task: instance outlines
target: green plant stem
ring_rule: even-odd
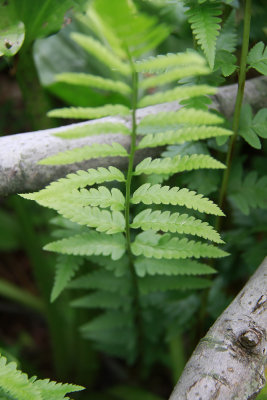
[[[233,134],[230,141],[227,154],[226,163],[226,168],[224,172],[223,177],[221,188],[219,196],[219,207],[223,210],[226,195],[233,156],[239,128],[240,118],[241,109],[243,100],[246,76],[246,69],[247,59],[249,44],[250,28],[251,14],[251,6],[252,0],[245,0],[244,28],[241,55],[239,76],[238,83],[238,89],[235,106],[232,126]],[[221,226],[221,218],[219,215],[216,220],[215,226],[217,231],[219,231]]]
[[[133,255],[131,249],[130,224],[130,206],[131,184],[133,172],[133,167],[134,159],[136,148],[136,130],[137,126],[136,119],[137,99],[138,93],[138,75],[134,68],[131,58],[130,61],[132,68],[132,85],[133,89],[132,94],[132,127],[131,144],[127,176],[126,184],[125,207],[126,235],[126,241],[127,251],[129,258],[129,266],[132,280],[133,288],[133,296],[134,300],[133,302],[134,318],[137,330],[137,348],[140,351],[142,341],[140,307],[139,294],[138,281],[134,266],[133,259]]]
[[[41,314],[45,314],[45,306],[41,299],[25,290],[22,289],[3,279],[0,279],[0,295],[18,303],[31,309]]]

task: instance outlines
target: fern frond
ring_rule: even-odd
[[[232,131],[227,129],[215,126],[195,126],[191,127],[183,127],[179,129],[175,130],[167,131],[162,133],[150,134],[145,135],[141,140],[138,145],[138,149],[149,147],[155,147],[174,144],[183,143],[189,141],[196,141],[205,139],[213,137],[228,136],[232,135]]]
[[[112,234],[126,231],[125,230],[125,219],[123,213],[116,211],[111,212],[107,210],[101,210],[97,207],[79,207],[75,206],[71,205],[63,205],[62,207],[58,206],[57,210],[62,216],[70,220],[79,224],[94,228],[100,232],[104,232],[108,234]]]
[[[211,95],[216,93],[217,89],[213,87],[206,85],[193,85],[189,86],[178,87],[163,92],[159,92],[154,94],[143,97],[138,103],[138,107],[145,107],[151,105],[159,104],[176,100],[180,100],[195,97],[206,95]]]
[[[50,243],[43,248],[46,250],[66,254],[86,256],[95,255],[110,255],[113,260],[116,260],[121,258],[125,252],[125,240],[122,234],[108,235],[92,231],[90,232],[81,234]]]
[[[44,165],[55,165],[70,164],[87,160],[94,158],[105,157],[116,157],[114,156],[128,157],[127,150],[119,143],[114,142],[110,145],[105,143],[104,144],[94,143],[92,145],[79,148],[74,148],[74,149],[59,153],[53,156],[48,157],[40,161],[39,160],[39,164]]]
[[[207,155],[199,154],[195,154],[191,155],[187,155],[183,156],[177,155],[172,158],[168,157],[164,158],[153,159],[150,157],[146,158],[137,165],[135,169],[134,175],[147,174],[145,175],[156,174],[173,174],[184,171],[188,171],[196,169],[221,169],[225,168],[225,165],[211,157]]]
[[[158,185],[160,184],[152,185],[147,183],[140,186],[133,194],[131,201],[133,204],[137,204],[141,202],[145,204],[167,204],[184,206],[190,208],[209,214],[220,215],[224,215],[217,205],[210,200],[204,197],[200,194],[198,194],[194,191],[190,191],[186,188],[172,187]]]
[[[195,36],[197,41],[203,50],[206,56],[211,69],[213,69],[214,63],[216,46],[217,36],[219,35],[221,18],[218,17],[222,11],[218,5],[206,2],[206,3],[199,5],[195,5],[190,8],[187,12],[193,33]]]
[[[115,188],[109,189],[103,186],[99,186],[97,189],[93,188],[87,191],[88,190],[83,189],[80,193],[86,192],[85,196],[88,200],[88,205],[95,206],[99,206],[102,208],[110,207],[114,211],[119,211],[124,209],[125,201],[125,197],[119,189]]]
[[[123,257],[118,260],[114,261],[109,258],[105,256],[91,256],[88,258],[94,265],[98,265],[103,267],[108,271],[112,271],[115,276],[117,277],[121,277],[126,275],[129,271],[129,263],[128,259],[126,255],[123,256]]]
[[[164,276],[164,277],[160,276],[150,277],[148,276],[140,279],[139,284],[140,291],[144,294],[161,291],[177,290],[189,290],[204,289],[210,287],[212,283],[210,280],[202,278],[190,277],[168,277]]]
[[[46,114],[50,117],[64,118],[79,119],[96,119],[108,116],[112,116],[117,115],[124,116],[129,115],[130,109],[123,105],[106,105],[99,107],[71,107],[51,110]]]
[[[8,399],[25,400],[64,400],[66,394],[72,392],[83,390],[84,388],[80,386],[69,384],[63,384],[54,382],[47,379],[37,381],[35,377],[29,379],[27,375],[18,370],[15,362],[8,363],[6,358],[0,355],[0,390],[2,390]]]
[[[163,71],[172,67],[177,67],[187,65],[195,65],[204,66],[205,62],[204,58],[200,56],[197,52],[188,52],[186,53],[179,53],[175,54],[159,55],[155,57],[150,57],[150,58],[135,62],[135,68],[137,72],[159,72]]]
[[[81,328],[82,334],[87,334],[90,332],[99,332],[116,328],[129,327],[133,327],[132,318],[129,318],[129,314],[121,311],[109,311],[102,314],[94,319],[88,323],[84,324]]]
[[[185,238],[180,239],[169,234],[160,235],[151,231],[147,231],[138,234],[131,246],[133,254],[137,256],[142,255],[149,258],[153,258],[162,259],[160,258],[172,259],[191,258],[189,257],[200,258],[202,257],[217,258],[223,257],[229,254],[214,246],[202,242],[190,241]]]
[[[146,78],[140,82],[139,86],[144,89],[148,89],[148,88],[160,86],[186,77],[202,75],[209,74],[210,70],[206,67],[201,65],[186,65],[186,66],[170,70],[166,72],[159,74],[159,75]]]
[[[71,281],[68,287],[72,289],[91,289],[102,290],[106,292],[117,293],[125,296],[130,293],[131,287],[131,283],[127,277],[116,277],[112,272],[103,270],[98,270],[82,276]]]
[[[105,134],[117,134],[130,135],[130,131],[124,124],[120,123],[106,122],[100,123],[94,123],[85,126],[83,125],[77,126],[76,123],[72,129],[69,124],[67,130],[62,129],[59,133],[54,134],[54,136],[66,139],[75,139],[90,136],[100,135]]]
[[[140,228],[145,231],[149,230],[185,234],[189,234],[198,236],[213,241],[217,243],[224,243],[220,237],[220,235],[214,229],[214,228],[207,223],[186,214],[172,213],[169,211],[160,212],[162,211],[153,211],[150,209],[145,209],[136,215],[131,225],[132,228],[136,229]]]
[[[119,296],[116,294],[110,292],[106,292],[102,290],[76,299],[70,303],[72,307],[86,308],[115,309],[123,308],[124,309],[129,309],[130,307],[131,299],[126,297]]]
[[[266,48],[263,42],[258,42],[249,52],[247,60],[247,62],[249,66],[255,69],[259,72],[264,75],[267,75],[267,46]]]
[[[79,33],[72,33],[71,38],[78,44],[104,64],[110,68],[111,70],[114,69],[126,76],[131,75],[131,70],[128,64],[125,63],[118,58],[116,54],[103,45],[98,41],[86,35]]]
[[[162,126],[178,124],[203,125],[214,125],[223,123],[224,121],[222,117],[208,111],[201,110],[192,108],[181,108],[180,110],[171,112],[160,112],[156,114],[150,115],[145,116],[141,121],[137,127],[154,126]]]
[[[136,272],[139,277],[143,277],[147,275],[167,275],[171,276],[182,275],[200,275],[213,274],[217,271],[205,264],[200,263],[194,260],[189,260],[185,259],[181,260],[172,260],[154,259],[142,257],[139,257],[135,260],[134,265]]]
[[[123,95],[127,95],[131,93],[131,88],[125,83],[121,81],[117,81],[90,74],[80,73],[62,73],[55,76],[56,82],[63,82],[69,84],[91,87],[104,90],[113,91],[120,93]]]
[[[51,294],[51,302],[55,301],[56,299],[61,293],[73,277],[80,266],[83,262],[83,259],[80,257],[74,256],[58,255],[57,260],[55,267],[56,270],[54,283]]]

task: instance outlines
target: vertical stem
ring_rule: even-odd
[[[239,126],[241,109],[243,100],[245,84],[246,76],[246,67],[247,57],[249,45],[250,25],[251,15],[251,6],[252,0],[245,0],[245,5],[244,26],[242,46],[241,55],[239,76],[238,83],[238,90],[236,100],[233,120],[233,124],[232,128],[234,133],[231,138],[228,150],[226,161],[226,168],[224,172],[223,177],[221,188],[219,196],[219,204],[220,208],[224,208],[223,207],[225,200],[229,177],[233,156],[236,140],[237,139]],[[216,222],[216,230],[220,230],[221,221],[221,217],[217,217]]]
[[[129,266],[132,279],[133,287],[133,294],[134,300],[133,302],[134,318],[137,331],[137,351],[140,351],[141,343],[141,322],[140,311],[139,292],[137,276],[134,268],[133,259],[133,255],[131,249],[130,226],[130,202],[131,186],[133,167],[134,159],[136,148],[136,130],[137,126],[136,119],[137,99],[138,93],[138,75],[134,68],[131,58],[130,61],[132,68],[132,127],[131,144],[127,176],[126,184],[125,207],[126,235],[126,240],[127,250],[129,258]]]

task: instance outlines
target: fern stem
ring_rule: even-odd
[[[251,6],[252,0],[245,0],[245,4],[244,25],[242,45],[240,64],[240,68],[238,82],[238,90],[236,99],[234,112],[232,129],[234,133],[231,138],[228,149],[226,161],[226,165],[227,167],[224,172],[223,177],[221,188],[219,196],[219,207],[223,208],[225,200],[226,195],[233,156],[239,128],[240,118],[241,109],[243,100],[246,76],[246,69],[247,59],[249,44],[250,28],[251,14]],[[216,222],[216,230],[220,230],[221,221],[221,217],[217,217]]]
[[[142,340],[141,327],[140,305],[139,296],[138,279],[135,270],[133,260],[133,255],[131,250],[130,213],[130,205],[131,185],[133,173],[133,167],[134,159],[136,148],[136,130],[137,126],[136,117],[137,102],[138,92],[138,75],[135,69],[132,61],[129,56],[132,69],[132,125],[131,144],[128,167],[126,184],[125,207],[126,235],[126,239],[127,251],[129,259],[129,267],[131,275],[133,287],[133,306],[134,320],[136,327],[137,332],[136,337],[137,358],[138,360],[138,352],[140,355],[140,349]]]

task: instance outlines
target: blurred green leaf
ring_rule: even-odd
[[[9,7],[1,3],[0,4],[0,56],[13,56],[18,52],[22,45],[24,40],[25,34],[25,30],[23,22],[19,20]]]

